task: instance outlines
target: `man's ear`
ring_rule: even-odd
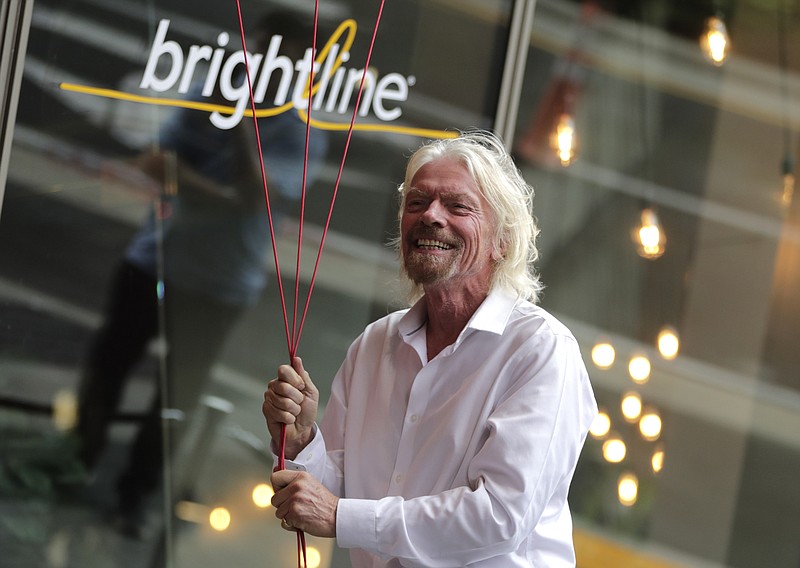
[[[493,261],[497,263],[501,262],[505,259],[508,246],[507,239],[503,237],[500,237],[497,242],[493,245],[491,257]]]

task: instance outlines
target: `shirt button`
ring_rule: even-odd
[[[410,421],[413,423],[416,423],[419,419],[419,415],[415,414],[410,417]]]
[[[402,481],[403,477],[402,475],[398,474],[395,478],[395,483],[399,484]]]

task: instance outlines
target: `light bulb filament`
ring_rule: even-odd
[[[721,18],[715,16],[708,19],[706,23],[706,30],[701,39],[701,46],[705,54],[714,64],[718,66],[723,64],[727,56],[729,49],[729,38],[726,26]]]
[[[563,166],[568,166],[575,156],[577,141],[574,120],[571,115],[564,113],[560,115],[552,137],[552,145],[560,161]]]
[[[640,223],[638,227],[634,230],[633,239],[636,244],[639,255],[648,259],[655,259],[659,257],[664,253],[666,244],[666,237],[655,212],[651,208],[646,208],[641,212]]]

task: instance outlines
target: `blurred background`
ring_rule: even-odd
[[[571,490],[578,567],[799,567],[800,557],[800,206],[794,195],[800,121],[800,6],[796,0],[411,0],[386,3],[361,110],[352,138],[298,350],[325,398],[348,345],[367,323],[403,305],[393,249],[398,187],[407,156],[424,141],[470,127],[492,128],[502,135],[536,194],[545,307],[567,323],[580,342],[601,409],[583,453]],[[266,382],[289,356],[279,291],[283,287],[292,326],[299,225],[304,225],[297,311],[301,321],[347,138],[347,130],[379,3],[365,0],[322,0],[317,47],[327,46],[313,105],[306,201],[301,201],[305,131],[301,100],[310,60],[314,3],[307,0],[241,0],[253,66],[263,151],[282,281],[275,272],[252,118],[228,118],[245,94],[236,4],[200,0],[10,0],[2,5],[2,157],[0,171],[0,565],[18,567],[291,566],[297,564],[295,537],[281,529],[269,506],[272,460],[260,407]],[[347,567],[347,555],[328,540],[310,538],[308,566]]]

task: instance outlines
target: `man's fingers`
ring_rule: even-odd
[[[265,402],[262,406],[262,412],[267,419],[279,423],[288,424],[294,424],[297,420],[296,414],[286,411],[277,410],[271,402]]]
[[[301,390],[306,394],[312,396],[316,396],[317,390],[309,374],[305,369],[301,358],[296,356],[293,360],[292,363],[293,368],[300,378],[303,380],[304,384]]]
[[[290,365],[281,365],[278,369],[278,380],[287,384],[299,391],[304,391],[306,382],[302,376]]]
[[[302,390],[305,386],[302,380],[294,384],[287,382],[279,378],[269,382],[269,389],[281,396],[291,398],[297,402],[301,401],[303,397]]]
[[[284,492],[280,492],[293,482],[298,476],[304,473],[285,469],[278,471],[274,471],[271,476],[271,483],[275,494],[273,497],[272,504],[278,508],[288,497],[288,493]]]
[[[299,356],[295,356],[292,362],[292,366],[295,371],[300,377],[304,379],[309,376],[307,372],[304,368],[302,360]]]

